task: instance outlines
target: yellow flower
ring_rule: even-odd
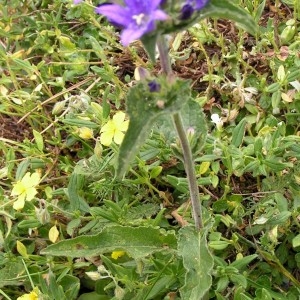
[[[89,139],[93,138],[93,130],[87,127],[83,127],[78,129],[79,137],[86,140]]]
[[[125,255],[127,253],[124,251],[114,251],[111,253],[111,257],[116,260],[121,257]]]
[[[30,174],[28,171],[23,178],[19,181],[16,182],[13,186],[12,193],[11,191],[11,196],[18,196],[17,201],[14,202],[13,207],[16,210],[20,210],[24,207],[25,203],[25,199],[27,201],[31,201],[37,193],[37,191],[35,187],[39,184],[40,180],[40,174],[35,172],[35,173]]]
[[[38,300],[38,294],[34,291],[30,292],[29,294],[25,294],[17,298],[17,300]]]
[[[129,124],[129,120],[125,121],[125,113],[124,113],[120,111],[114,115],[112,120],[110,120],[101,128],[101,132],[100,141],[104,146],[109,146],[112,142],[113,140],[116,144],[120,145],[121,144],[124,137],[124,133],[127,129]]]

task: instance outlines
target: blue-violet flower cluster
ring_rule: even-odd
[[[103,4],[96,8],[96,13],[106,16],[109,21],[113,24],[118,26],[122,28],[121,35],[121,43],[125,46],[129,45],[131,42],[140,38],[145,34],[154,30],[155,30],[155,21],[160,20],[165,20],[169,17],[164,11],[159,8],[162,0],[123,0],[126,6],[122,6],[117,4]]]

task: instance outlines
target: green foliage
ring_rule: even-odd
[[[101,232],[96,235],[88,236],[82,236],[52,245],[43,250],[43,254],[59,256],[80,257],[84,256],[88,257],[118,250],[126,251],[131,258],[139,259],[156,251],[160,251],[165,247],[172,249],[176,248],[176,240],[174,234],[170,233],[165,234],[158,229],[153,228],[141,227],[134,228],[122,226],[110,226],[104,228]]]
[[[299,184],[300,158],[299,118],[300,111],[299,1],[249,1],[210,1],[207,7],[191,20],[195,26],[188,28],[188,24],[167,23],[178,31],[184,27],[188,31],[179,33],[170,39],[170,55],[173,69],[181,79],[173,79],[158,75],[160,67],[149,60],[138,42],[125,49],[118,44],[118,31],[94,13],[94,7],[84,2],[75,6],[71,0],[38,1],[0,1],[0,219],[0,298],[15,299],[38,288],[41,299],[150,299],[227,299],[298,299],[300,292]],[[195,169],[204,211],[205,228],[198,233],[193,230],[189,191],[181,150],[171,118],[172,113],[180,111],[195,161]],[[122,147],[114,143],[107,147],[100,144],[101,128],[119,111],[126,108],[130,119],[130,125]],[[12,206],[16,198],[11,195],[13,187],[28,172],[40,172],[41,178],[34,200],[26,202],[23,210],[15,211]],[[150,77],[138,83],[134,79],[134,66],[141,66],[149,70]],[[142,41],[153,60],[155,50],[147,35]],[[160,91],[150,93],[148,83],[156,79],[161,86]],[[49,239],[49,231],[55,225],[59,233],[55,243]],[[221,122],[217,125],[210,120],[211,114],[218,114]],[[121,180],[115,177],[116,169],[125,176]],[[90,136],[81,135],[83,129],[89,129]],[[238,27],[223,19],[231,19]]]
[[[156,84],[160,84],[160,91],[156,92],[151,92],[147,82],[141,82],[129,90],[127,98],[127,111],[130,117],[130,123],[123,142],[120,149],[117,173],[120,177],[124,174],[130,163],[138,151],[138,150],[145,141],[153,124],[159,116],[167,117],[179,111],[182,107],[190,98],[190,91],[189,82],[177,79],[162,76],[156,79]]]
[[[203,298],[205,294],[209,291],[212,283],[211,273],[213,268],[213,259],[211,254],[208,249],[207,244],[207,230],[202,230],[198,232],[191,228],[187,227],[181,229],[179,233],[178,250],[183,259],[183,264],[186,270],[185,281],[184,285],[181,289],[180,292],[182,299],[199,299]]]

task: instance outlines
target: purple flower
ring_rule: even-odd
[[[117,4],[103,4],[96,8],[96,13],[101,14],[107,17],[110,22],[115,25],[119,26],[123,29],[121,33],[121,43],[125,46],[129,45],[133,41],[140,38],[145,34],[154,30],[155,28],[155,20],[165,20],[169,17],[163,10],[159,9],[162,0],[124,0],[126,6],[122,6]]]
[[[209,0],[194,0],[190,1],[187,2],[191,2],[194,3],[195,10],[200,10],[207,4]]]
[[[73,2],[74,4],[78,4],[82,2],[84,0],[74,0]]]
[[[191,17],[195,10],[200,10],[207,4],[209,0],[187,0],[186,2],[181,9],[181,14],[180,19],[185,20],[189,19]]]

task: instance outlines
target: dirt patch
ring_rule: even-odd
[[[19,117],[11,116],[0,114],[0,137],[7,139],[16,141],[20,142],[24,140],[26,138],[32,138],[32,135],[30,127],[27,123],[23,122],[18,124]]]

